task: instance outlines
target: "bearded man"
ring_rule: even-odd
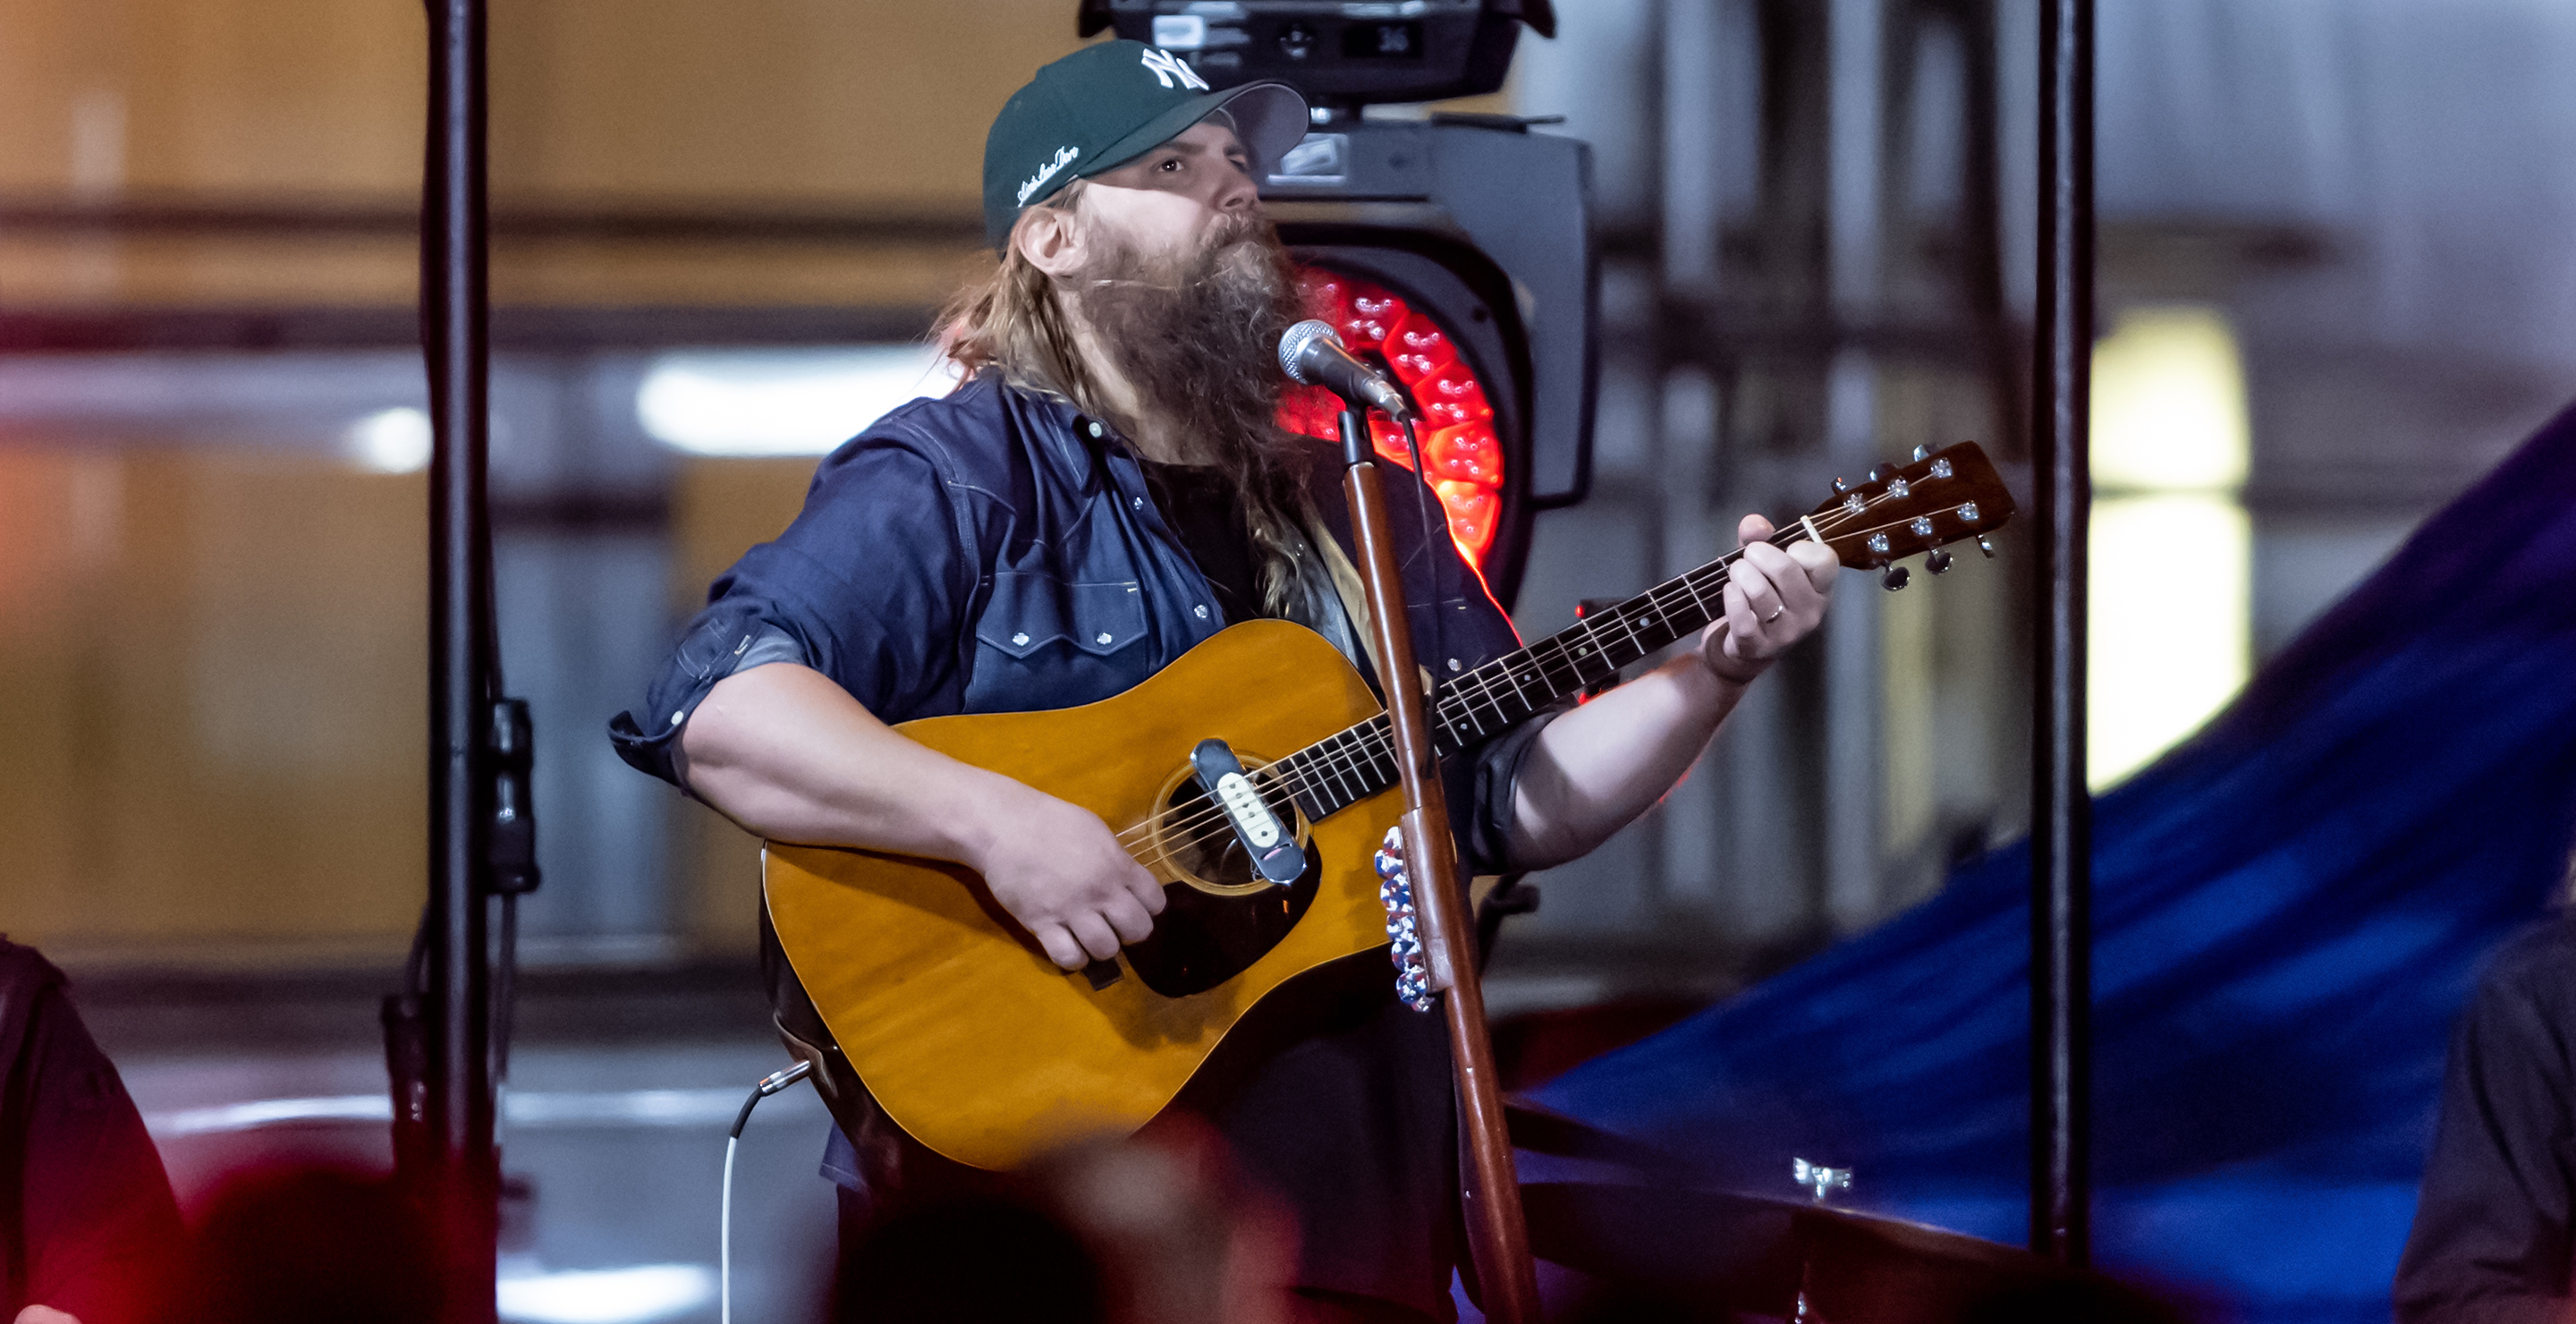
[[[765,838],[899,853],[965,864],[1050,959],[1072,971],[1146,937],[1164,903],[1161,887],[1093,813],[917,745],[888,724],[937,715],[1059,709],[1125,692],[1232,622],[1271,616],[1314,628],[1370,677],[1335,449],[1279,429],[1276,339],[1302,314],[1293,269],[1261,214],[1255,181],[1305,132],[1306,103],[1283,84],[1210,91],[1176,56],[1124,40],[1089,47],[1047,66],[1006,104],[987,137],[984,207],[999,269],[953,304],[940,343],[965,373],[953,394],[899,408],[823,461],[795,523],[720,577],[646,704],[612,725],[621,753]],[[1382,963],[1366,987],[1176,1106],[1207,1119],[1249,1175],[1291,1207],[1301,1234],[1291,1317],[1338,1320],[1446,1320],[1461,1237],[1449,1050],[1441,1021],[1398,1004]],[[1769,523],[1748,515],[1722,619],[1677,658],[1581,707],[1532,722],[1453,759],[1447,778],[1464,864],[1482,873],[1545,867],[1585,853],[1653,804],[1697,758],[1747,685],[1823,618],[1837,563],[1822,546],[1771,547]],[[841,1182],[845,1230],[903,1199],[968,1180],[874,1113],[765,933],[781,1029],[816,1059],[839,1125],[825,1168]],[[1444,533],[1393,520],[1418,651],[1434,671],[1470,669],[1519,645],[1511,626]]]

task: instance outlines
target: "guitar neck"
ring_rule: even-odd
[[[1575,623],[1567,629],[1452,678],[1439,687],[1433,720],[1435,752],[1444,759],[1522,722],[1571,695],[1615,677],[1625,667],[1708,625],[1723,612],[1722,591],[1740,549]],[[1258,778],[1264,789],[1290,795],[1311,822],[1398,784],[1388,718],[1382,713],[1275,763]],[[1802,521],[1777,532],[1770,542],[1783,546],[1808,539],[1808,525]]]

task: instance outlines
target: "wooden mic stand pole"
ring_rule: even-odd
[[[1412,648],[1409,618],[1391,539],[1383,487],[1363,415],[1346,409],[1338,420],[1346,467],[1344,482],[1401,783],[1408,808],[1402,820],[1406,863],[1433,988],[1446,991],[1441,1001],[1450,1034],[1460,1117],[1472,1163],[1467,1182],[1467,1215],[1485,1314],[1498,1324],[1539,1324],[1539,1305],[1523,1210],[1486,1021],[1473,937],[1424,701],[1426,687]]]

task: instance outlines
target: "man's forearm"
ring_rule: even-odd
[[[682,739],[688,785],[703,799],[752,832],[774,840],[859,847],[966,864],[1047,957],[1068,970],[1115,956],[1121,944],[1143,941],[1164,904],[1161,886],[1094,813],[1005,777],[949,758],[895,732],[823,674],[797,664],[775,663],[735,673],[717,684],[688,720]]]
[[[750,832],[784,842],[852,846],[966,863],[990,844],[982,839],[993,800],[1020,791],[1017,783],[942,755],[893,731],[830,679],[804,666],[779,662],[735,673],[717,684],[691,715],[681,740],[690,791]]]
[[[1649,673],[1589,701],[1549,723],[1524,758],[1514,784],[1514,814],[1510,834],[1515,864],[1544,868],[1586,853],[1653,805],[1698,757],[1745,689],[1743,684],[1715,676],[1696,654],[1686,654]]]

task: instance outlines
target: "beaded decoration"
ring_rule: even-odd
[[[1419,1013],[1433,1010],[1428,963],[1420,937],[1412,891],[1406,870],[1401,828],[1390,828],[1375,855],[1375,869],[1381,881],[1380,898],[1387,915],[1386,929],[1392,943],[1390,957],[1397,970],[1396,991],[1400,1000]]]

